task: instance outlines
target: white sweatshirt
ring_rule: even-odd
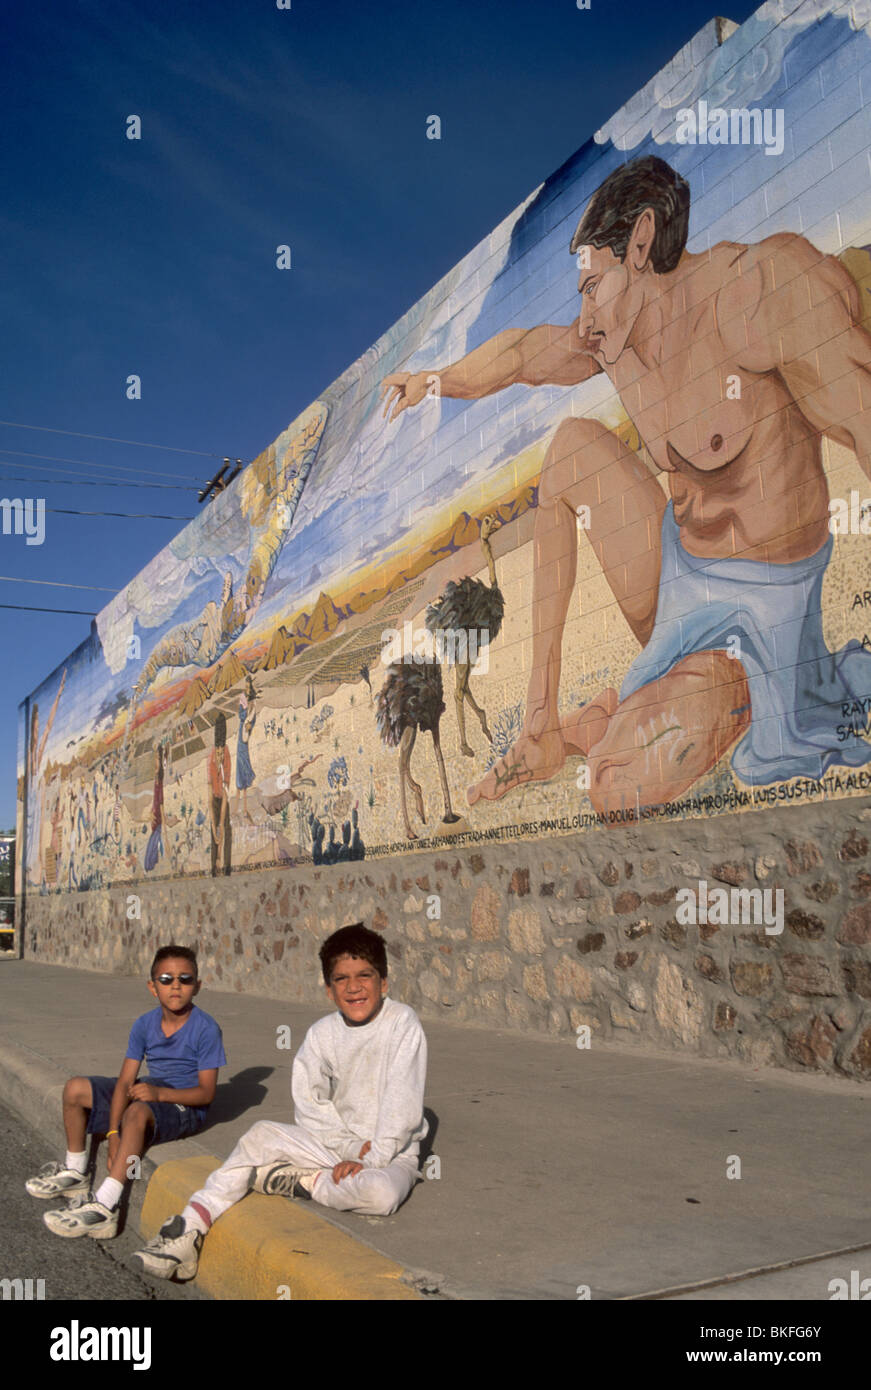
[[[342,1160],[357,1160],[363,1143],[370,1141],[372,1147],[361,1162],[365,1168],[382,1168],[400,1155],[415,1158],[428,1127],[422,1114],[428,1049],[420,1021],[412,1008],[386,997],[376,1018],[362,1026],[348,1026],[339,1011],[320,1019],[308,1031],[293,1063],[292,1088],[296,1124],[310,1132]]]

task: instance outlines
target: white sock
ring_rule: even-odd
[[[112,1209],[118,1204],[125,1184],[108,1176],[100,1186],[95,1195],[95,1199],[108,1209]]]
[[[65,1157],[65,1169],[80,1173],[84,1175],[87,1169],[87,1151],[76,1153],[71,1151],[67,1151]]]
[[[318,1171],[310,1174],[304,1175],[299,1178],[299,1185],[307,1192],[311,1195],[316,1181],[320,1175],[320,1169]]]
[[[184,1208],[181,1214],[187,1231],[196,1230],[204,1235],[208,1233],[210,1229],[209,1225],[198,1211],[193,1207],[187,1204]]]

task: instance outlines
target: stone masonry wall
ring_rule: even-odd
[[[631,1039],[706,1057],[733,1057],[751,1064],[871,1080],[871,802],[854,800],[645,827],[471,851],[451,850],[329,868],[235,873],[228,878],[124,885],[117,890],[27,898],[25,956],[37,960],[122,974],[147,972],[154,948],[173,940],[198,948],[202,977],[221,988],[309,1002],[323,1000],[316,951],[327,933],[360,918],[388,938],[392,993],[427,1017],[564,1036],[574,1046],[585,1024],[592,1040]],[[762,925],[681,924],[676,893],[704,880],[710,893],[721,887],[783,889],[783,934],[768,934]]]

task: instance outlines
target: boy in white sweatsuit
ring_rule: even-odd
[[[153,1240],[134,1256],[147,1272],[159,1278],[193,1279],[203,1238],[213,1222],[250,1190],[312,1200],[334,1209],[387,1216],[396,1210],[413,1187],[417,1176],[419,1144],[428,1131],[423,1109],[427,1051],[423,1030],[414,1010],[387,997],[387,962],[384,938],[359,923],[339,930],[326,940],[319,951],[327,994],[339,1011],[321,1019],[310,1028],[293,1064],[292,1087],[296,1123],[288,1126],[265,1120],[248,1131],[223,1165],[213,1173],[180,1214],[170,1217]]]

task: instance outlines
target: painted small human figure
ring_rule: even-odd
[[[236,780],[237,789],[242,792],[242,811],[249,823],[254,824],[247,806],[247,790],[255,782],[255,774],[250,760],[249,747],[250,736],[256,720],[256,703],[257,693],[250,675],[246,679],[246,690],[240,697],[239,714],[239,726],[237,742]]]
[[[176,824],[179,818],[163,812],[164,793],[164,749],[162,743],[157,747],[151,822],[151,833],[144,856],[144,867],[146,872],[152,871],[163,854],[162,828],[165,821],[168,827]]]
[[[50,887],[54,887],[58,878],[58,871],[62,850],[63,829],[62,820],[61,792],[58,790],[55,797],[54,808],[50,817],[51,831],[50,840],[44,854],[44,877],[46,882]]]
[[[219,711],[214,727],[214,749],[210,752],[207,767],[207,777],[209,812],[211,835],[211,875],[216,877],[218,857],[222,854],[224,875],[229,875],[231,870],[231,828],[229,812],[230,756],[226,743],[226,716]]]

